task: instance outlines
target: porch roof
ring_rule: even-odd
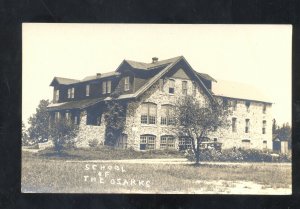
[[[104,98],[96,98],[94,99],[88,99],[76,101],[65,102],[61,103],[56,103],[48,105],[47,110],[50,111],[64,110],[79,109],[83,109],[87,107],[91,106],[99,102],[104,101]]]

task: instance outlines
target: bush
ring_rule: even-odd
[[[218,151],[214,149],[210,149],[212,150],[202,150],[200,154],[200,160],[202,161],[206,161],[237,162],[291,162],[291,153],[285,154],[274,155],[272,152],[259,150],[255,149],[225,149],[221,151]],[[193,151],[188,151],[184,154],[190,161],[194,161],[195,159],[194,153],[191,152]]]

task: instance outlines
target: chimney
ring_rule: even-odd
[[[158,58],[157,57],[153,57],[152,59],[152,63],[156,63],[158,60]]]
[[[96,73],[97,78],[98,77],[101,77],[101,73]]]

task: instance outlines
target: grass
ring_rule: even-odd
[[[110,171],[109,176],[104,179],[104,184],[98,182],[84,181],[84,176],[97,177],[100,170],[85,170],[86,162],[66,162],[65,160],[54,158],[49,159],[29,153],[23,153],[22,160],[22,191],[33,192],[95,193],[122,193],[126,192],[135,193],[139,192],[154,193],[202,193],[208,192],[217,193],[219,192],[224,193],[238,181],[253,182],[262,185],[262,189],[273,188],[271,189],[282,188],[288,188],[291,184],[291,165],[271,164],[273,163],[265,164],[262,163],[250,165],[205,165],[198,167],[188,164],[132,164],[120,163],[116,164],[104,163],[94,163],[98,166],[116,166],[123,166],[126,172],[122,173],[119,171]],[[132,179],[137,180],[150,181],[150,187],[135,185],[118,185],[110,183],[111,179],[117,180],[119,177],[121,182],[128,181]],[[219,186],[216,182],[223,182]]]
[[[46,149],[34,154],[37,157],[47,159],[65,159],[88,160],[108,160],[115,159],[113,160],[132,159],[149,159],[160,158],[158,159],[165,158],[180,158],[184,157],[183,153],[176,150],[152,150],[144,152],[137,151],[128,149],[127,150],[108,147],[99,147],[97,148],[82,148],[70,149],[66,150],[61,153],[58,153],[52,149]],[[28,153],[24,153],[24,155],[28,155]]]

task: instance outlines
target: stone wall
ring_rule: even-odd
[[[161,115],[160,113],[162,104],[175,104],[177,98],[182,96],[182,80],[188,80],[188,94],[192,95],[192,80],[183,79],[176,77],[170,77],[175,80],[175,92],[172,96],[168,91],[169,87],[168,78],[162,92],[159,88],[159,82],[157,82],[149,89],[137,100],[133,102],[129,102],[128,105],[126,121],[126,125],[124,133],[128,135],[128,147],[132,147],[138,151],[140,148],[140,136],[146,134],[156,135],[156,149],[160,149],[160,137],[164,135],[176,135],[176,130],[174,126],[161,125],[160,121]],[[249,113],[246,108],[245,101],[241,100],[237,100],[237,109],[227,119],[231,121],[232,117],[237,118],[237,123],[236,132],[232,132],[232,127],[231,125],[224,129],[218,129],[214,132],[209,134],[210,139],[216,138],[218,142],[223,143],[222,148],[242,147],[246,145],[241,141],[245,139],[250,140],[250,148],[263,149],[265,148],[272,149],[272,122],[271,103],[267,107],[266,113],[263,113],[263,102],[251,102]],[[151,102],[157,104],[157,113],[156,124],[141,124],[141,104],[144,102]],[[208,97],[198,85],[197,89],[196,98],[204,105],[208,105]],[[250,133],[245,133],[245,119],[250,119]],[[267,123],[266,130],[266,134],[262,134],[262,125],[264,119]],[[178,147],[178,140],[176,136],[175,147]],[[265,145],[264,141],[268,142]]]
[[[88,125],[86,125],[87,115],[86,111],[82,111],[84,112],[81,112],[80,116],[79,133],[77,137],[77,141],[76,146],[79,147],[89,147],[89,141],[94,140],[94,139],[98,141],[98,144],[102,144],[104,143],[105,135],[105,127],[103,115],[102,116],[101,122],[100,126]]]

